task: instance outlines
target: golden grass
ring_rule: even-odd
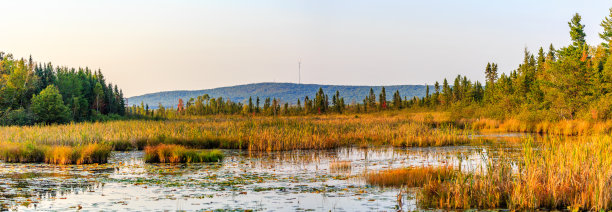
[[[210,162],[217,162],[221,161],[223,157],[223,153],[218,150],[204,151],[188,149],[184,147],[179,145],[169,144],[160,144],[156,146],[149,146],[145,148],[145,161],[149,163],[187,163]]]
[[[366,174],[366,181],[368,184],[386,187],[398,187],[402,186],[413,187],[422,187],[426,182],[434,180],[435,181],[444,181],[452,178],[456,173],[456,171],[449,167],[415,167],[413,168],[405,168],[386,170]]]
[[[468,132],[448,127],[437,129],[432,129],[425,124],[407,118],[406,114],[398,113],[394,114],[367,114],[358,116],[340,115],[281,117],[208,116],[161,121],[147,121],[141,120],[117,121],[98,123],[82,123],[63,125],[15,127],[0,127],[0,141],[9,141],[19,143],[31,142],[42,145],[65,146],[76,146],[89,143],[99,143],[111,145],[116,150],[142,149],[146,146],[161,144],[176,144],[192,148],[208,149],[213,148],[246,149],[254,151],[267,151],[309,149],[328,149],[342,146],[363,145],[429,146],[454,145],[466,143]]]
[[[2,142],[0,145],[0,160],[7,162],[22,163],[30,163],[45,162],[45,163],[62,165],[71,164],[83,164],[106,163],[110,155],[111,147],[107,145],[94,143],[80,146],[59,146],[39,145],[31,143]]]
[[[537,133],[554,135],[577,136],[606,134],[612,132],[612,121],[598,121],[576,120],[564,120],[553,122],[548,121],[534,122],[528,122],[515,119],[507,119],[502,121],[483,118],[478,119],[468,120],[462,120],[470,129],[475,130],[498,132],[516,132]]]
[[[533,145],[529,140],[525,145],[522,157],[517,163],[504,159],[488,164],[486,171],[478,172],[460,173],[450,180],[441,182],[433,180],[427,182],[417,197],[419,204],[425,208],[463,209],[474,208],[507,208],[518,210],[551,209],[590,210],[612,210],[612,150],[612,136],[600,136],[598,137],[584,137],[574,140],[563,141],[556,139]],[[513,163],[516,170],[512,169]]]
[[[350,171],[352,167],[351,165],[351,161],[335,161],[330,163],[330,168],[329,168],[331,172],[343,172]]]
[[[410,113],[408,118],[413,121],[422,123],[431,124],[444,124],[451,123],[451,116],[450,112],[418,112],[414,113]]]
[[[471,141],[469,131],[460,130],[452,127],[440,128],[433,128],[423,124],[417,123],[408,123],[400,126],[397,135],[392,135],[394,139],[392,139],[391,144],[398,147],[417,147],[440,146],[447,146],[467,144]]]
[[[507,203],[512,181],[511,170],[507,164],[498,165],[494,166],[490,165],[486,172],[482,173],[465,173],[459,172],[452,178],[445,181],[435,180],[430,180],[425,182],[422,189],[417,196],[417,202],[421,207],[426,208],[460,209],[481,208],[491,209],[508,207]]]

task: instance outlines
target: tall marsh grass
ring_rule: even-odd
[[[283,117],[210,116],[158,121],[133,120],[96,123],[82,123],[63,125],[15,127],[0,127],[0,141],[8,141],[18,143],[32,142],[38,145],[69,146],[75,146],[91,143],[98,143],[110,145],[115,150],[143,149],[147,146],[162,144],[176,144],[191,148],[208,149],[218,148],[239,149],[246,149],[254,151],[268,151],[310,149],[328,149],[342,146],[357,145],[365,143],[373,145],[418,146],[430,146],[455,145],[467,142],[467,132],[450,127],[442,129],[432,129],[424,123],[412,120],[401,114],[393,114],[381,116],[374,114],[367,114],[362,116],[338,115]]]
[[[94,143],[90,144],[75,146],[58,146],[40,145],[32,143],[25,143],[3,142],[0,145],[0,160],[5,162],[20,163],[32,163],[45,162],[45,163],[62,165],[71,164],[82,164],[105,163],[107,162],[111,151],[111,147],[107,145]]]
[[[579,139],[563,141],[555,139],[541,143],[526,142],[521,158],[517,161],[501,160],[489,164],[484,171],[461,172],[455,177],[447,181],[430,180],[425,184],[417,197],[419,204],[425,208],[463,209],[474,208],[508,208],[516,210],[553,209],[567,210],[612,210],[612,153],[612,136],[600,136],[598,137],[583,137]]]
[[[465,120],[462,121],[469,129],[476,130],[498,132],[516,132],[537,133],[553,135],[575,136],[594,135],[609,134],[612,130],[612,121],[599,121],[577,120],[562,120],[553,122],[549,121],[531,122],[514,119],[498,120],[482,118],[481,119]]]
[[[145,148],[145,161],[149,163],[188,163],[211,162],[217,162],[221,161],[223,157],[223,153],[219,150],[210,150],[206,151],[189,149],[179,145],[170,144],[168,145],[164,144],[160,144],[155,146],[149,146]]]
[[[405,168],[385,170],[366,174],[366,181],[368,184],[386,187],[399,187],[403,186],[412,187],[420,187],[430,181],[443,181],[451,179],[455,176],[457,171],[449,167],[414,167],[412,168]]]

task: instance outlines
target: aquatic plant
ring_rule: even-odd
[[[404,168],[385,170],[366,174],[365,179],[368,184],[386,187],[398,187],[402,186],[413,187],[420,187],[430,181],[444,181],[452,178],[456,175],[457,171],[450,167],[412,167],[410,168]]]
[[[483,118],[478,119],[464,120],[461,122],[468,127],[467,128],[474,130],[498,132],[517,132],[536,133],[552,135],[578,136],[589,135],[600,135],[612,132],[612,121],[567,120],[551,121],[535,121],[531,122],[514,119],[499,120]]]
[[[598,136],[594,137],[582,137],[578,139],[561,140],[556,138],[544,142],[534,143],[529,139],[525,143],[520,160],[515,162],[503,158],[495,162],[490,162],[486,169],[478,172],[474,171],[458,174],[452,179],[445,181],[429,180],[417,196],[418,203],[425,208],[463,209],[474,208],[507,208],[519,210],[548,209],[595,210],[612,210],[612,154],[612,136]]]
[[[210,162],[217,162],[221,161],[223,157],[223,153],[219,150],[215,150],[205,151],[198,150],[188,149],[183,146],[171,144],[161,144],[154,146],[149,146],[145,148],[145,161],[148,163],[187,163]]]
[[[330,163],[330,168],[329,168],[331,172],[343,172],[350,171],[352,167],[351,165],[351,161],[334,161]]]
[[[56,146],[44,145],[39,145],[32,143],[1,142],[0,147],[0,160],[12,163],[32,163],[45,162],[45,163],[62,165],[69,164],[83,164],[106,163],[110,155],[111,148],[109,145],[94,143],[77,146],[68,146],[60,145]]]

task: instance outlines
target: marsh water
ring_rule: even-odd
[[[62,166],[43,164],[26,164],[0,163],[0,202],[4,210],[28,211],[32,210],[55,211],[75,210],[92,211],[106,210],[127,211],[223,210],[286,211],[379,211],[414,210],[418,209],[413,192],[397,188],[384,188],[368,185],[363,178],[365,173],[393,168],[427,166],[453,166],[465,170],[482,168],[488,160],[494,160],[500,156],[511,157],[521,151],[519,143],[500,141],[477,145],[446,147],[408,148],[379,147],[361,148],[356,147],[327,150],[308,150],[273,152],[252,152],[236,150],[223,150],[226,156],[220,163],[177,164],[148,164],[143,162],[143,153],[139,151],[125,152],[113,152],[108,165],[80,165]],[[350,164],[350,168],[334,169],[332,164],[340,161]],[[404,191],[402,198],[398,202],[399,191]]]

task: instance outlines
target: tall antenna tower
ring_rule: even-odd
[[[301,59],[302,58],[298,59],[298,84],[301,84]]]

